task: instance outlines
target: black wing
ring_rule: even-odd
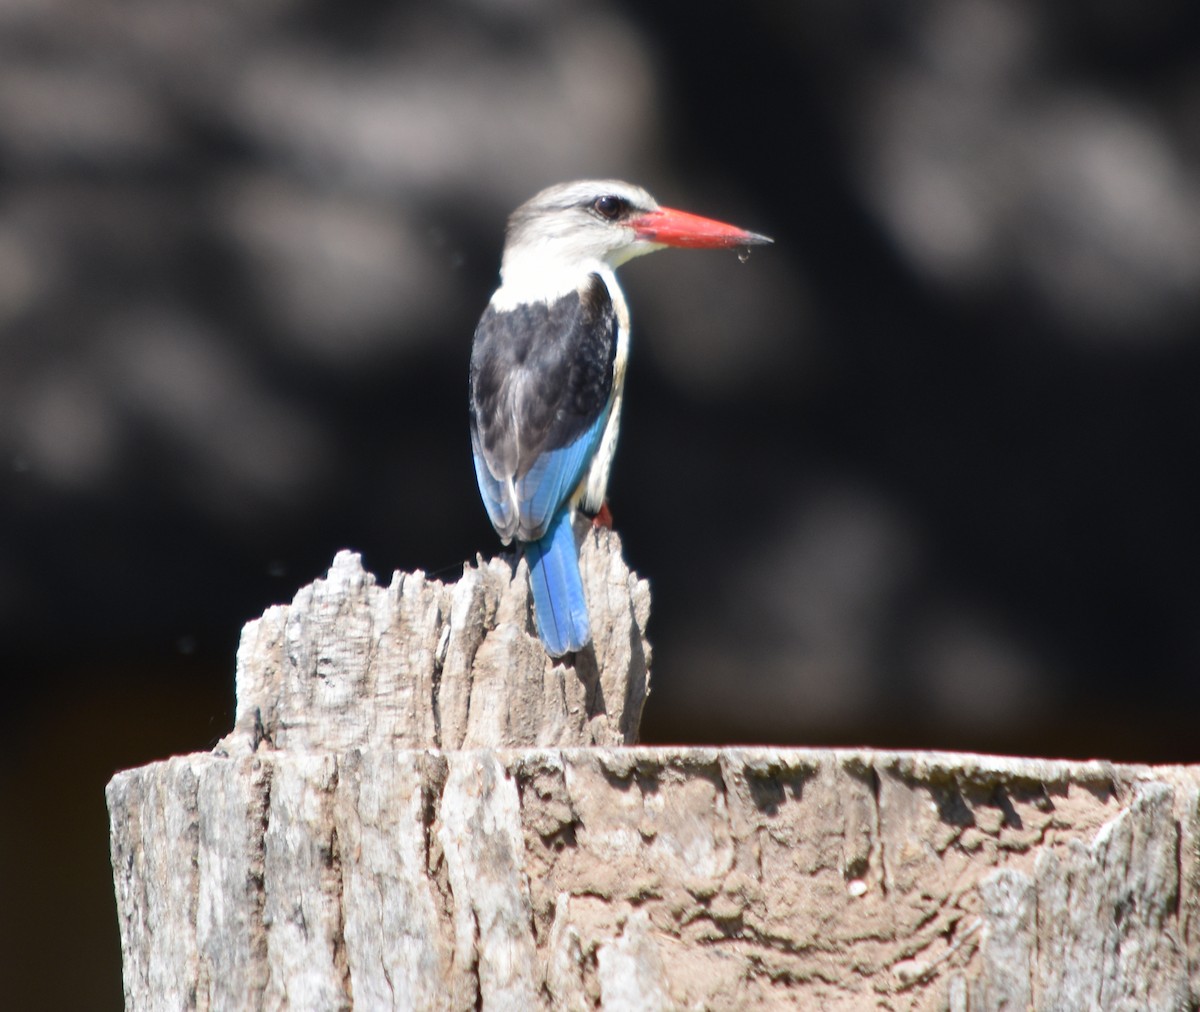
[[[585,286],[550,303],[526,303],[504,313],[487,308],[476,330],[470,370],[470,410],[472,441],[481,491],[495,526],[506,540],[518,531],[517,515],[544,485],[545,456],[573,446],[593,434],[598,439],[597,424],[609,410],[619,322],[603,279],[593,273]],[[518,489],[517,484],[541,460],[536,489]],[[568,496],[583,475],[559,475],[551,473]],[[564,454],[564,466],[574,463],[571,454]],[[562,503],[552,502],[550,514]]]

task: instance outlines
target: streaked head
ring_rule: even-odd
[[[613,269],[631,258],[669,246],[696,248],[731,248],[772,242],[769,238],[733,226],[660,206],[645,189],[617,180],[584,180],[555,185],[544,190],[519,207],[510,217],[501,275],[539,263],[565,269],[601,263]]]

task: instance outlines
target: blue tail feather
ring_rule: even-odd
[[[528,543],[526,550],[530,571],[530,584],[535,607],[535,617],[539,636],[549,654],[556,657],[582,649],[591,638],[588,614],[569,509],[562,509],[554,517],[546,534],[540,541]]]

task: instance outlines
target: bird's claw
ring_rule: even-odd
[[[612,530],[613,526],[613,517],[606,501],[601,504],[600,508],[592,518],[592,523],[594,527]]]

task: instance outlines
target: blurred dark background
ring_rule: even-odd
[[[581,176],[626,176],[668,203],[776,236],[744,266],[733,255],[666,252],[623,270],[636,324],[623,434],[609,495],[629,562],[653,583],[654,688],[643,735],[649,743],[859,744],[1175,762],[1198,761],[1200,434],[1200,7],[1193,1],[1067,5],[992,0],[724,5],[457,1],[439,5],[303,0],[9,0],[0,7],[0,603],[2,861],[0,994],[12,1009],[118,1008],[119,957],[102,790],[114,770],[211,746],[232,724],[234,654],[241,625],[323,573],[338,548],[354,547],[385,583],[397,567],[455,579],[463,560],[499,549],[474,490],[466,426],[466,365],[473,326],[494,285],[506,212],[544,185]]]

